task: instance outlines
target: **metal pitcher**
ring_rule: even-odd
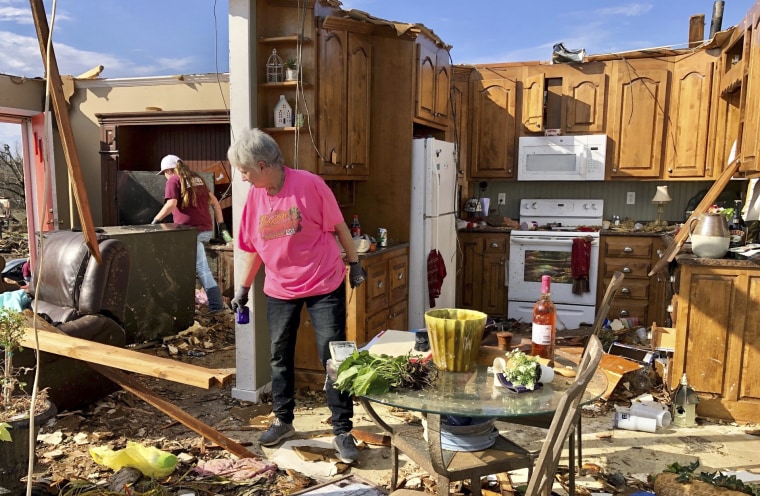
[[[693,253],[698,256],[704,258],[721,258],[727,253],[729,246],[730,239],[727,221],[723,215],[718,213],[704,213],[690,220],[688,225],[691,238],[692,248]]]

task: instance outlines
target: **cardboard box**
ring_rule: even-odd
[[[675,351],[676,343],[676,329],[668,327],[660,327],[653,324],[652,328],[651,349],[653,350]]]

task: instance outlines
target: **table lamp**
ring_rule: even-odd
[[[665,203],[672,201],[671,197],[669,195],[668,190],[668,186],[657,186],[656,193],[652,199],[652,203],[657,203],[658,215],[657,220],[655,224],[657,226],[662,226],[667,225],[667,221],[662,221],[662,215]]]

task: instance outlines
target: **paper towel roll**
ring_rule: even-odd
[[[664,428],[670,425],[672,418],[670,412],[666,409],[659,405],[654,406],[646,403],[633,402],[630,408],[630,413],[635,416],[655,419],[657,422],[657,427]]]

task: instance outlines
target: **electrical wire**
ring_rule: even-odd
[[[37,403],[40,371],[38,322],[38,299],[34,298],[32,325],[34,339],[35,371],[30,404],[29,419],[29,454],[27,470],[26,496],[31,496],[35,458],[34,451],[36,443],[35,414]],[[52,13],[46,45],[45,62],[46,86],[44,105],[45,118],[49,118],[51,80],[50,75],[53,30],[57,8],[57,0],[53,0]],[[48,197],[47,192],[50,187],[49,180],[50,176],[49,145],[52,141],[50,134],[51,126],[45,125],[45,132],[47,143],[41,148],[43,163],[45,167],[42,209],[37,213],[39,222],[48,208],[47,201]],[[40,234],[37,267],[32,269],[37,271],[35,295],[39,295],[44,258],[44,252],[42,248],[44,241],[44,236]]]
[[[218,28],[218,21],[216,9],[217,7],[217,0],[214,0],[212,12],[214,21],[214,57],[216,81],[218,86],[224,109],[227,113],[229,123],[230,119],[230,108],[225,98],[223,89],[220,78],[219,63],[218,56],[219,48],[218,37],[219,39]],[[225,160],[220,160],[219,162],[227,174],[230,180],[227,188],[220,196],[219,201],[231,196],[235,170],[230,166],[229,171],[225,165]],[[229,127],[231,139],[234,143],[234,132],[230,123]]]

